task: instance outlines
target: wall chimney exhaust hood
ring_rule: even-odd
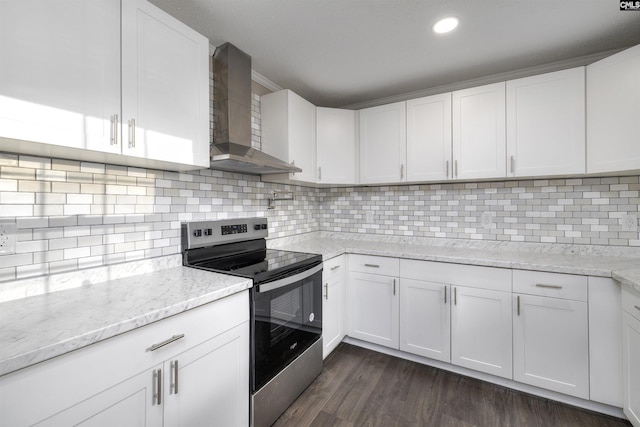
[[[211,161],[211,168],[215,169],[248,174],[267,174],[301,172],[300,168],[251,147],[251,57],[230,43],[226,43],[216,48],[213,58],[214,92],[216,125],[214,131],[213,142],[210,149]]]

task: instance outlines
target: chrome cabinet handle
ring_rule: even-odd
[[[184,338],[185,334],[178,334],[180,335],[175,335],[168,339],[157,344],[153,344],[149,349],[149,351],[154,351],[160,348],[178,340]]]
[[[446,175],[447,179],[449,176],[449,161],[448,159],[445,163],[445,167]]]
[[[161,402],[162,388],[162,374],[161,369],[158,369],[153,371],[154,380],[154,385],[153,396],[157,405],[161,405],[162,401]]]
[[[518,294],[517,299],[517,315],[520,316],[520,297]]]
[[[340,268],[340,265],[336,265],[338,266],[330,267],[332,268],[329,270],[334,271],[339,268]]]
[[[510,171],[511,173],[515,173],[515,158],[512,154],[510,157]]]
[[[402,163],[400,166],[400,179],[403,179],[404,177],[404,166]]]
[[[395,297],[396,293],[396,279],[393,279],[393,294]]]
[[[322,176],[321,173],[321,167],[318,167],[318,180],[319,180],[323,179],[320,177]]]
[[[328,300],[328,282],[326,282],[324,286],[325,286],[325,299]]]
[[[372,264],[364,264],[365,267],[378,268],[380,267],[380,265]]]
[[[172,378],[171,388],[173,393],[174,394],[178,394],[179,372],[178,364],[178,360],[176,360],[171,362]]]
[[[136,145],[135,140],[135,129],[136,125],[135,122],[135,118],[133,118],[129,120],[129,144],[130,148],[135,148]]]
[[[457,179],[458,175],[458,162],[456,159],[454,162],[454,170],[455,176]]]
[[[447,287],[445,284],[444,289],[444,304],[447,304]]]
[[[562,286],[556,285],[540,284],[536,284],[535,286],[540,288],[555,289],[562,289]]]
[[[452,288],[454,289],[454,305],[457,305],[457,289],[456,287]]]
[[[118,145],[118,114],[115,114],[111,116],[111,145]]]

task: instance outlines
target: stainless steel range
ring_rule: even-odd
[[[251,402],[251,425],[255,427],[269,427],[318,375],[322,370],[322,260],[321,255],[270,249],[265,248],[268,231],[266,217],[228,220],[187,222],[182,224],[183,265],[191,267],[250,278],[254,281],[250,299],[251,327],[250,384]]]

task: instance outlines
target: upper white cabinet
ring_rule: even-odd
[[[406,181],[406,102],[399,102],[360,110],[360,183],[365,184],[388,183]]]
[[[640,122],[637,117],[640,107],[640,44],[587,66],[587,173],[611,172],[640,169]]]
[[[497,83],[453,92],[452,99],[453,139],[453,178],[458,179],[489,178],[506,177],[505,109],[505,82]]]
[[[292,174],[291,179],[308,182],[316,182],[316,107],[292,91],[284,89],[261,96],[261,129],[262,151],[277,158],[287,161],[302,169],[300,173]]]
[[[50,2],[45,0],[28,0],[23,2],[0,2],[0,136],[5,150],[21,153],[178,170],[196,169],[209,166],[209,139],[208,40],[144,0],[122,2],[111,0]]]
[[[75,0],[60,2],[42,0],[0,1],[0,137],[22,140],[73,148],[119,153],[121,148],[112,141],[116,131],[115,121],[120,112],[120,2],[112,0]]]
[[[407,162],[407,181],[424,181],[449,179],[452,175],[452,142],[451,119],[451,92],[407,101],[407,150],[406,154]]]
[[[132,156],[170,162],[198,165],[204,167],[209,167],[209,71],[208,40],[204,37],[144,0],[122,1],[122,101],[123,153]]]
[[[316,107],[316,135],[317,157],[317,183],[324,184],[357,184],[356,167],[356,131],[355,126],[356,112],[352,110]]]
[[[507,151],[508,175],[517,177],[528,176],[539,176],[559,174],[576,174],[585,172],[585,71],[583,66],[577,68],[509,81],[506,84]]]

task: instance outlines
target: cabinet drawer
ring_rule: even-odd
[[[399,276],[399,259],[395,258],[361,255],[349,255],[349,271],[354,272],[359,272],[390,276]]]
[[[330,259],[323,262],[323,279],[325,280],[344,273],[345,267],[345,259],[344,254]]]
[[[488,289],[506,292],[511,292],[511,270],[500,268],[437,262],[401,259],[400,262],[400,277],[405,278],[476,288]]]
[[[575,275],[555,273],[520,270],[513,270],[513,292],[518,293],[568,299],[579,301],[587,301],[587,277]]]
[[[623,310],[627,312],[640,321],[640,293],[635,290],[630,288],[627,286],[622,286],[622,306]]]

